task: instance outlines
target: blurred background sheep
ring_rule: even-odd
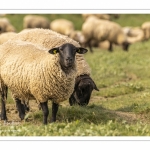
[[[144,34],[144,39],[147,40],[150,38],[150,21],[146,21],[148,22],[144,22],[141,26],[142,30],[143,28]]]
[[[93,52],[91,44],[91,42],[93,39],[97,41],[98,43],[102,41],[108,40],[109,42],[109,46],[108,50],[111,51],[113,50],[113,43],[118,45],[122,46],[123,50],[128,50],[129,42],[127,41],[127,37],[125,33],[123,32],[122,27],[118,24],[114,22],[106,20],[98,19],[98,18],[94,16],[91,16],[83,23],[82,28],[82,32],[85,38],[84,45],[89,47],[91,52]]]
[[[50,22],[46,17],[38,15],[26,15],[23,20],[23,28],[38,28],[49,29],[49,26]]]
[[[69,35],[72,31],[76,30],[74,28],[74,26],[73,22],[70,21],[66,19],[61,18],[63,19],[56,19],[52,21],[51,21],[50,25],[50,29],[64,35]]]
[[[15,32],[16,31],[15,27],[11,24],[8,18],[4,17],[2,18],[0,18],[0,34],[4,32]]]

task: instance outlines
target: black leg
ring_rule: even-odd
[[[15,100],[16,102],[16,106],[19,112],[19,116],[21,120],[23,120],[25,116],[25,108],[24,104],[21,103],[21,100],[20,100],[16,98]]]
[[[48,107],[48,102],[42,102],[44,103],[40,103],[43,113],[43,118],[44,116],[43,120],[43,124],[47,124],[47,120],[49,112]]]
[[[110,41],[109,49],[108,49],[111,53],[113,51],[112,47],[112,43]]]
[[[56,121],[56,116],[58,109],[59,105],[53,102],[52,103],[52,117],[50,123],[51,121],[51,123]]]
[[[5,107],[6,103],[5,105],[7,99],[7,95],[8,89],[6,86],[2,89],[1,94],[1,120],[7,120],[6,111],[6,105]]]

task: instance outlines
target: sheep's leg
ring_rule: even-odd
[[[112,47],[112,43],[110,41],[109,43],[109,48],[108,49],[111,53],[113,51]]]
[[[6,111],[6,104],[5,104],[7,99],[7,95],[8,89],[5,85],[4,90],[1,91],[1,120],[7,120]]]
[[[56,121],[56,116],[58,109],[59,105],[53,102],[52,103],[52,117],[50,123],[51,121],[51,123]]]
[[[16,98],[15,100],[16,102],[16,106],[19,112],[19,116],[21,120],[23,120],[25,116],[25,108],[24,104],[21,103],[21,100]]]
[[[43,113],[43,124],[47,124],[47,120],[49,112],[48,106],[48,102],[42,102],[44,103],[40,103]]]

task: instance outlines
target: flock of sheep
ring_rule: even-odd
[[[48,107],[48,100],[52,100],[52,113],[51,122],[56,122],[56,115],[59,107],[59,103],[65,100],[69,100],[70,105],[88,105],[92,91],[95,90],[100,91],[91,77],[91,72],[90,67],[84,58],[83,54],[87,52],[86,47],[89,47],[90,51],[93,52],[92,47],[100,47],[101,43],[105,42],[109,51],[113,51],[113,44],[122,46],[123,50],[127,51],[130,44],[141,41],[146,40],[150,38],[150,23],[145,23],[140,27],[132,28],[134,27],[122,27],[118,24],[112,21],[111,22],[111,17],[120,17],[117,15],[109,15],[99,14],[95,15],[89,14],[83,14],[84,23],[81,30],[75,30],[74,24],[70,21],[65,19],[57,19],[50,22],[48,19],[42,16],[34,15],[27,15],[24,17],[23,24],[24,29],[16,34],[16,30],[7,18],[0,18],[0,82],[1,108],[1,112],[0,116],[2,120],[7,120],[6,108],[6,104],[8,89],[10,89],[12,97],[16,104],[19,114],[20,119],[23,120],[25,116],[26,111],[29,111],[29,101],[33,99],[38,103],[43,112],[43,124],[48,124],[47,120],[49,112]]]

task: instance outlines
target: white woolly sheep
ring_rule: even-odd
[[[49,29],[49,26],[50,22],[46,17],[37,15],[26,15],[23,20],[23,28],[38,28]]]
[[[150,37],[150,21],[146,21],[148,22],[144,22],[141,26],[142,30],[143,28],[144,34],[144,40],[148,40]]]
[[[7,32],[16,32],[16,30],[14,26],[10,23],[9,19],[4,17],[5,18],[0,18],[0,33]]]
[[[74,32],[74,26],[73,22],[70,21],[66,19],[61,19],[63,18],[59,19],[56,19],[52,21],[51,21],[50,25],[50,29],[64,35],[69,35],[73,30]]]
[[[2,44],[15,36],[17,33],[13,32],[3,32],[5,33],[1,33],[0,36],[0,44]]]
[[[77,97],[75,98],[79,105],[87,105],[90,99],[91,93],[94,89],[97,90],[99,89],[96,86],[96,85],[90,76],[91,74],[91,70],[88,64],[84,58],[84,55],[80,54],[76,54],[77,65],[77,69],[76,80],[78,82],[80,81],[79,85],[78,83],[72,95],[69,100],[70,100],[70,104],[72,105],[71,100],[72,102],[73,97]],[[25,41],[31,42],[39,45],[46,48],[52,48],[58,46],[65,43],[66,42],[76,43],[75,41],[66,36],[62,35],[60,40],[59,36],[60,38],[60,34],[54,31],[46,29],[31,29],[29,30],[24,30],[17,34],[18,35],[11,40],[15,40],[19,39]],[[82,96],[75,93],[80,90],[81,92],[81,89],[85,91],[83,91],[82,92]],[[53,38],[57,33],[57,40]],[[86,79],[83,77],[86,76]],[[89,91],[88,94],[86,91]],[[89,85],[90,82],[90,87]],[[77,96],[74,96],[75,95]]]
[[[90,16],[94,16],[100,19],[109,20],[110,20],[110,15],[106,14],[82,14],[82,17],[84,21]]]
[[[123,32],[122,27],[118,24],[114,22],[106,20],[102,20],[97,18],[93,16],[91,16],[83,23],[82,28],[82,32],[85,38],[85,46],[89,46],[91,52],[93,52],[90,43],[92,39],[93,41],[93,39],[99,42],[101,41],[108,40],[110,43],[109,49],[107,50],[111,51],[113,50],[112,45],[113,43],[119,45],[120,45],[124,48],[122,49],[128,51],[129,42],[127,41],[127,37],[125,33]]]
[[[123,27],[123,31],[127,36],[127,40],[128,42],[133,44],[134,43],[139,42],[144,40],[144,33],[143,29],[140,28],[142,27]]]
[[[75,58],[76,52],[82,54],[87,52],[87,50],[81,47],[76,43],[75,45],[68,43],[63,44],[58,47],[54,47],[50,50],[46,48],[40,46],[29,42],[18,40],[9,40],[0,46],[0,85],[1,89],[0,91],[2,103],[2,111],[1,118],[7,120],[6,114],[3,113],[5,109],[5,105],[4,101],[6,98],[5,92],[7,86],[11,91],[16,101],[19,112],[20,119],[23,119],[25,114],[21,109],[21,100],[29,102],[29,100],[34,99],[40,104],[43,111],[43,123],[47,125],[47,118],[49,113],[48,106],[48,100],[52,100],[52,117],[51,122],[55,122],[59,103],[63,101],[68,99],[72,93],[74,89],[75,80],[76,74],[76,63]],[[56,34],[55,39],[58,38]]]

